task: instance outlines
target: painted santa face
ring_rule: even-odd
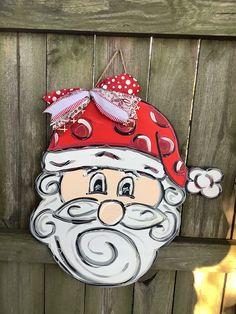
[[[153,206],[159,203],[162,196],[162,191],[161,184],[152,177],[145,174],[140,174],[136,172],[128,171],[120,171],[109,169],[102,169],[94,168],[87,171],[83,170],[84,169],[65,172],[61,182],[61,195],[64,201],[67,202],[74,199],[91,197],[100,203],[103,201],[104,205],[100,207],[99,215],[98,215],[101,221],[108,225],[114,225],[124,216],[124,206],[133,202]]]
[[[39,240],[48,244],[57,262],[68,272],[78,279],[86,283],[103,286],[113,286],[126,285],[137,281],[151,266],[156,256],[157,250],[174,237],[178,229],[180,221],[180,216],[177,206],[184,200],[184,192],[178,188],[166,177],[162,180],[158,180],[148,175],[137,172],[111,169],[89,168],[59,173],[43,173],[38,180],[38,192],[44,199],[35,212],[31,221],[31,229],[33,233]]]

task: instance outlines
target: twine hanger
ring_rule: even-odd
[[[120,49],[116,51],[115,52],[109,61],[107,65],[102,73],[98,79],[95,85],[96,87],[97,85],[100,81],[106,72],[113,62],[114,60],[118,55],[119,54],[120,56],[122,65],[125,73],[127,73],[127,69],[125,63],[123,54],[121,49]]]

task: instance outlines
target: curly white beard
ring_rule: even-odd
[[[61,266],[65,270],[76,278],[86,283],[103,286],[117,286],[130,284],[138,280],[151,266],[156,256],[157,250],[166,243],[172,240],[178,230],[180,222],[180,214],[176,207],[166,202],[164,198],[159,205],[154,208],[141,204],[129,204],[125,209],[125,214],[121,222],[114,226],[105,226],[97,217],[99,203],[91,199],[78,199],[65,203],[61,201],[58,191],[46,195],[33,215],[31,221],[31,230],[34,236],[42,242],[47,243],[54,256],[55,259]],[[169,191],[165,195],[171,192],[167,183],[166,187]]]

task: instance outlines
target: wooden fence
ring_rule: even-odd
[[[170,314],[231,314],[235,313],[236,293],[236,227],[235,218],[236,130],[236,4],[232,1],[183,1],[134,0],[118,1],[112,0],[70,1],[2,0],[0,10],[0,127],[0,307],[0,313],[6,314],[101,313]],[[42,113],[45,106],[40,97],[50,91],[68,87],[80,87],[91,88],[116,49],[122,49],[129,72],[137,78],[142,88],[141,96],[159,108],[172,122],[178,135],[182,155],[188,165],[220,167],[224,173],[223,194],[215,200],[209,200],[196,196],[188,196],[182,210],[182,223],[179,237],[169,246],[160,250],[159,257],[148,276],[134,285],[117,289],[98,288],[82,284],[68,276],[55,265],[46,247],[34,240],[28,233],[29,216],[39,200],[33,188],[35,178],[40,172],[40,161],[49,141],[49,130],[47,118]],[[119,73],[122,69],[117,59],[108,74]]]

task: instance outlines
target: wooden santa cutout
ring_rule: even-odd
[[[31,230],[34,236],[49,247],[57,263],[66,271],[80,281],[99,286],[120,286],[134,283],[150,269],[160,248],[174,238],[180,228],[180,215],[179,208],[185,199],[186,192],[199,193],[209,198],[217,197],[221,190],[220,182],[223,174],[217,169],[205,169],[196,168],[188,169],[180,157],[176,135],[169,121],[153,106],[141,100],[137,95],[141,88],[135,78],[125,72],[101,81],[94,89],[87,91],[80,88],[62,89],[49,94],[43,98],[49,105],[46,111],[51,114],[51,123],[53,130],[50,145],[43,158],[43,169],[36,182],[37,191],[43,200],[31,216]]]

